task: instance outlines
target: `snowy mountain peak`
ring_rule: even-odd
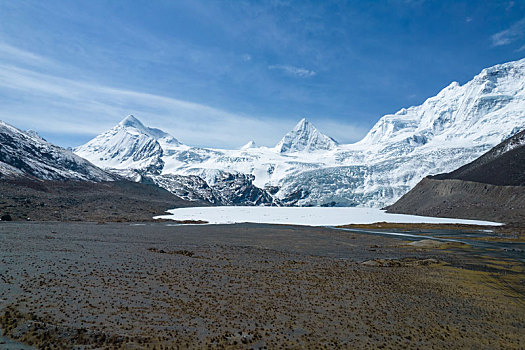
[[[124,129],[128,131],[129,132],[137,132],[145,134],[149,136],[152,136],[149,130],[150,128],[146,127],[141,121],[134,116],[132,115],[128,115],[128,116],[121,120],[113,129],[119,130],[120,129]]]
[[[99,135],[87,143],[75,149],[75,153],[95,163],[107,168],[124,169],[130,168],[151,171],[155,173],[160,172],[164,165],[162,158],[165,150],[169,150],[181,145],[179,141],[167,133],[159,129],[144,126],[141,121],[132,115],[129,115],[111,129]]]
[[[313,128],[313,126],[306,118],[302,118],[296,125],[294,128],[294,130],[298,130],[303,129],[307,127],[312,126]]]
[[[370,146],[383,146],[397,142],[404,142],[413,146],[421,146],[433,141],[441,143],[452,140],[466,144],[473,144],[483,140],[488,144],[494,145],[501,141],[501,134],[505,135],[514,127],[524,125],[523,114],[521,107],[525,102],[525,59],[509,62],[484,69],[470,81],[462,85],[454,81],[435,96],[428,99],[421,105],[402,109],[396,113],[383,116],[359,144]]]
[[[27,134],[33,137],[43,141],[48,141],[46,140],[37,132],[34,130],[30,129],[26,131]]]
[[[328,136],[321,133],[305,118],[302,118],[298,123],[290,132],[285,135],[277,145],[276,148],[280,153],[297,152],[305,151],[308,152],[320,150],[329,150],[334,148],[339,144],[335,140]]]
[[[129,115],[123,119],[119,124],[120,125],[123,127],[129,127],[140,128],[145,129],[145,126],[141,123],[142,122],[132,115]]]
[[[249,149],[254,148],[256,147],[256,143],[252,140],[250,141],[239,149],[244,150],[245,150]]]
[[[169,134],[159,129],[155,128],[146,127],[139,119],[132,115],[129,115],[117,124],[114,128],[109,131],[114,130],[124,129],[128,132],[133,133],[137,132],[143,134],[156,140],[166,143],[174,145],[180,145],[179,141]]]

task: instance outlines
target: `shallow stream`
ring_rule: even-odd
[[[478,254],[485,254],[493,257],[508,258],[518,260],[525,263],[525,243],[517,242],[506,242],[487,240],[488,239],[501,237],[490,230],[485,230],[477,232],[464,232],[460,230],[433,230],[398,232],[386,229],[382,230],[377,229],[373,230],[332,227],[333,229],[363,234],[387,236],[404,240],[417,241],[428,239],[444,242],[449,242],[467,244],[476,250]]]

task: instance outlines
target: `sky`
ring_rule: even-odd
[[[525,1],[434,1],[412,0],[368,1],[289,1],[283,0],[253,1],[81,0],[23,1],[0,0],[0,119],[22,129],[34,129],[49,141],[64,147],[79,146],[132,113],[148,126],[162,128],[187,145],[236,148],[253,139],[259,145],[272,146],[304,116],[322,132],[344,144],[360,140],[380,117],[423,102],[454,81],[464,84],[486,67],[525,57]]]

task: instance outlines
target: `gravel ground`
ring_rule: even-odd
[[[77,221],[153,221],[152,216],[165,214],[166,210],[175,208],[191,206],[202,206],[207,204],[199,202],[191,202],[183,200],[165,190],[155,186],[125,181],[104,182],[96,183],[84,181],[58,181],[32,180],[20,178],[15,180],[0,180],[0,216],[8,215],[13,221],[62,221],[66,222]]]
[[[0,224],[0,325],[8,336],[39,348],[240,348],[404,348],[469,348],[484,349],[525,347],[525,310],[523,262],[483,259],[468,254],[468,249],[417,249],[397,239],[331,230],[322,228],[248,224],[238,225],[200,225],[180,226],[167,223],[67,223],[5,222]]]

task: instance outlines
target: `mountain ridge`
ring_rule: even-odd
[[[120,162],[118,158],[106,160],[92,149],[78,154],[105,168],[140,169],[159,175],[177,174],[198,176],[208,182],[213,180],[214,171],[235,174],[254,175],[253,184],[261,189],[272,188],[273,197],[283,205],[312,205],[369,206],[380,207],[393,203],[426,176],[451,171],[475,159],[513,133],[525,128],[525,59],[485,68],[470,81],[462,85],[453,82],[420,105],[402,109],[395,113],[382,116],[362,140],[353,144],[339,144],[328,136],[321,133],[304,118],[273,148],[255,147],[231,150],[195,147],[179,144],[161,146],[150,153],[135,151],[137,162]],[[95,142],[91,141],[103,151],[107,145]],[[157,165],[148,171],[148,159]],[[76,150],[87,149],[85,144]]]
[[[113,175],[108,173],[97,167],[85,159],[67,150],[49,143],[34,132],[25,132],[0,120],[0,177],[14,178],[22,176],[46,180],[69,180],[92,181],[96,182],[103,181],[112,181],[117,178]]]
[[[159,215],[172,208],[196,205],[208,205],[198,199],[190,203],[159,187],[125,180],[123,177],[103,170],[70,151],[49,143],[36,133],[31,131],[25,132],[0,120],[0,191],[2,198],[0,205],[0,213],[1,221],[21,220],[54,221],[153,221],[152,216]]]

